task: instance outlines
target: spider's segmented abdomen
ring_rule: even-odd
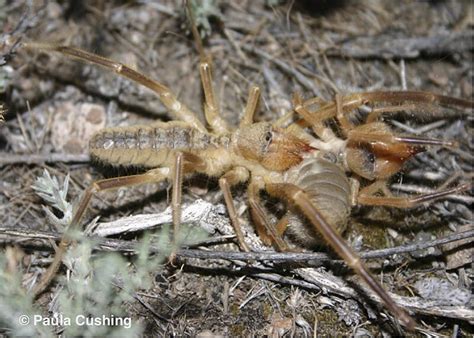
[[[295,185],[304,190],[311,200],[313,204],[325,219],[340,233],[345,229],[351,208],[351,187],[348,179],[342,167],[323,158],[308,158],[289,172],[287,182]],[[311,246],[319,243],[320,235],[300,213],[290,211],[288,215],[289,217],[289,224],[287,232],[290,236],[305,246]]]
[[[173,154],[178,151],[196,153],[203,150],[222,146],[222,139],[218,139],[212,135],[200,132],[185,123],[177,122],[171,122],[167,123],[154,123],[148,126],[146,125],[123,127],[108,128],[101,131],[94,135],[89,143],[91,156],[97,159],[114,165],[155,167],[172,165],[174,159]]]

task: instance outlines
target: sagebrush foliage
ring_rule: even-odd
[[[167,257],[181,245],[188,243],[195,243],[205,238],[206,232],[183,224],[175,245],[170,237],[170,227],[166,226],[151,234],[145,234],[141,240],[137,242],[136,255],[130,260],[117,253],[112,252],[106,253],[94,251],[96,242],[80,233],[72,234],[77,244],[70,249],[64,260],[69,273],[59,279],[60,288],[55,294],[47,314],[34,305],[32,296],[22,287],[22,276],[19,268],[13,273],[8,271],[6,254],[0,251],[0,331],[13,336],[48,336],[59,333],[66,336],[139,336],[143,330],[143,325],[136,319],[131,318],[127,311],[137,291],[152,288],[154,277],[159,271]],[[67,200],[68,177],[61,187],[57,178],[53,177],[45,170],[42,177],[36,181],[34,188],[49,204],[63,213],[64,217],[58,218],[45,206],[50,220],[66,226],[65,219],[70,219],[69,212],[72,213],[73,207]],[[75,318],[107,318],[120,325],[79,325]],[[35,315],[47,319],[54,318],[59,319],[59,325],[51,325],[47,322],[34,322]],[[19,319],[23,314],[30,318],[30,325],[21,325]],[[160,254],[150,255],[150,245],[160,248]]]

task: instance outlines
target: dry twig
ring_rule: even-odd
[[[460,32],[451,32],[423,37],[405,37],[407,36],[398,37],[388,34],[366,37],[356,37],[340,44],[339,48],[327,51],[327,55],[338,55],[346,57],[359,58],[381,58],[385,59],[398,58],[416,58],[423,54],[428,55],[443,55],[471,51],[473,50],[474,31],[469,30]]]
[[[86,163],[90,162],[90,156],[87,154],[68,154],[56,153],[34,154],[20,154],[0,153],[0,166],[6,165],[17,164],[21,163],[24,164],[31,164],[54,163],[60,162],[65,163]]]

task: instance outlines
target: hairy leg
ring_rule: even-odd
[[[183,161],[184,155],[182,152],[178,152],[175,157],[173,176],[172,200],[171,204],[172,210],[173,236],[175,244],[178,236],[181,219],[181,208],[183,173]]]
[[[376,108],[381,110],[366,122],[370,122],[383,112],[390,112],[394,110],[396,105],[407,108],[418,109],[422,115],[427,105],[435,105],[448,108],[457,109],[472,109],[474,105],[473,101],[426,92],[418,91],[378,91],[374,92],[364,92],[341,96],[341,105],[342,113],[345,114],[365,104],[384,103],[390,106],[385,108]],[[312,115],[304,118],[311,123],[315,119],[327,119],[336,117],[338,108],[336,102],[328,102],[320,106],[316,111],[312,112]],[[312,103],[312,99],[303,102],[303,106],[306,107]]]
[[[49,51],[58,52],[71,58],[77,59],[81,61],[101,66],[150,89],[156,93],[165,107],[169,109],[173,113],[181,120],[187,122],[192,126],[202,132],[206,132],[206,129],[196,116],[191,110],[178,100],[168,87],[123,64],[98,55],[81,50],[77,48],[44,43],[24,43],[23,46],[29,49],[35,49]]]
[[[440,190],[432,193],[406,197],[393,196],[384,181],[377,181],[361,190],[358,195],[357,199],[357,203],[362,205],[385,206],[400,208],[411,208],[423,203],[433,201],[450,195],[468,190],[472,188],[472,184],[470,183],[463,184],[449,189]],[[377,192],[382,192],[385,196],[375,196]]]
[[[398,306],[383,288],[379,282],[375,279],[357,255],[352,249],[340,236],[330,224],[323,217],[312,203],[310,199],[303,190],[292,184],[284,183],[278,184],[267,184],[266,189],[272,195],[286,199],[300,209],[319,233],[324,237],[326,241],[332,248],[370,287],[382,300],[385,305],[400,322],[409,329],[413,330],[416,324],[413,320],[403,309]]]
[[[347,119],[347,114],[344,114],[342,104],[342,97],[340,94],[336,94],[335,96],[336,110],[336,118],[338,121],[343,134],[347,137],[348,132],[354,128],[354,124],[350,122],[348,118]]]
[[[415,110],[417,106],[414,104],[405,104],[403,105],[399,105],[380,107],[372,108],[371,112],[368,115],[366,119],[366,123],[369,123],[377,121],[380,117],[381,115],[386,114],[394,113],[402,111],[410,111]]]
[[[249,91],[249,93],[245,110],[244,115],[241,120],[239,126],[242,127],[252,124],[254,120],[254,116],[258,106],[260,95],[260,88],[256,86],[252,86]]]
[[[313,112],[309,111],[306,107],[308,106],[307,102],[302,102],[302,98],[299,94],[295,93],[293,96],[293,101],[294,109],[305,121],[309,123],[312,128],[314,132],[319,138],[325,142],[329,142],[336,137],[330,128],[327,128],[324,124],[325,120],[326,120],[330,117],[320,113],[320,111]],[[314,99],[309,102],[313,104]],[[323,101],[319,101],[316,103],[322,103]]]
[[[274,245],[278,251],[289,251],[288,247],[282,237],[283,233],[281,223],[277,229],[273,224],[269,223],[266,216],[263,208],[261,205],[259,194],[264,187],[264,183],[261,181],[254,180],[250,184],[248,188],[248,200],[252,218],[256,226],[257,233],[262,240],[267,245]]]
[[[347,138],[349,141],[361,143],[382,143],[387,145],[394,144],[406,144],[416,146],[421,146],[426,145],[430,146],[437,145],[435,146],[453,147],[457,146],[457,142],[438,139],[409,136],[400,136],[391,132],[391,130],[382,122],[373,122],[358,126],[348,132]]]
[[[236,167],[229,171],[222,176],[219,180],[219,186],[223,192],[226,205],[227,209],[239,243],[239,245],[243,251],[249,252],[250,250],[245,240],[235,207],[231,192],[231,187],[244,182],[248,180],[249,176],[248,170],[243,167]]]
[[[205,98],[204,110],[207,123],[211,126],[212,130],[219,134],[224,134],[229,132],[229,128],[225,120],[220,115],[220,111],[213,86],[212,75],[212,62],[210,56],[205,53],[199,33],[195,23],[191,7],[190,2],[186,0],[186,6],[188,14],[188,19],[191,25],[193,35],[200,57],[200,61],[199,70]]]

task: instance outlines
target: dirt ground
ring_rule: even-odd
[[[181,1],[140,1],[0,1],[0,98],[5,110],[5,121],[0,124],[0,242],[3,250],[13,246],[21,255],[16,268],[24,274],[22,282],[27,288],[43,273],[52,256],[51,242],[38,236],[43,233],[57,234],[63,230],[51,224],[42,206],[46,204],[31,187],[45,168],[61,182],[70,174],[69,201],[75,200],[94,180],[143,172],[143,168],[122,168],[88,160],[88,141],[93,133],[106,127],[135,125],[174,119],[151,91],[104,69],[71,60],[60,54],[24,50],[22,42],[46,42],[75,46],[127,64],[167,86],[204,121],[202,92],[198,69],[199,59]],[[413,1],[341,0],[295,1],[273,0],[231,2],[202,0],[194,9],[206,53],[212,56],[216,92],[224,119],[236,128],[243,114],[250,85],[258,85],[263,92],[256,120],[274,121],[292,109],[291,94],[300,92],[305,98],[318,97],[330,102],[334,95],[385,90],[408,90],[425,91],[472,100],[474,16],[472,1]],[[350,335],[359,336],[394,335],[405,333],[351,272],[322,245],[317,251],[331,255],[320,263],[306,260],[300,263],[230,259],[192,258],[178,255],[176,266],[164,265],[149,289],[139,291],[140,298],[126,302],[126,313],[142,326],[144,335],[157,336],[274,336]],[[467,240],[419,250],[408,248],[400,254],[383,254],[366,262],[388,291],[398,294],[419,325],[416,334],[462,336],[473,335],[469,323],[474,317],[469,298],[472,281],[472,243]],[[458,185],[472,180],[472,110],[437,108],[427,104],[420,114],[393,114],[383,120],[400,133],[457,141],[459,147],[432,147],[414,157],[389,183],[396,194],[427,192],[445,184]],[[356,249],[363,252],[437,240],[472,230],[472,190],[410,210],[354,207],[344,238]],[[107,192],[93,199],[86,221],[100,215],[100,221],[112,221],[131,215],[163,212],[168,203],[168,184],[160,184]],[[183,203],[190,206],[199,198],[216,206],[224,203],[216,179],[200,175],[184,182]],[[234,238],[215,232],[215,243],[201,243],[201,251],[239,251]],[[252,236],[244,184],[233,191],[238,211],[247,232]],[[56,282],[36,303],[43,312],[50,311],[60,286]],[[143,232],[114,236],[118,240],[136,240]],[[281,203],[266,196],[269,209],[281,210]],[[0,317],[0,332],[10,333],[8,324]],[[228,222],[225,212],[219,217]]]

